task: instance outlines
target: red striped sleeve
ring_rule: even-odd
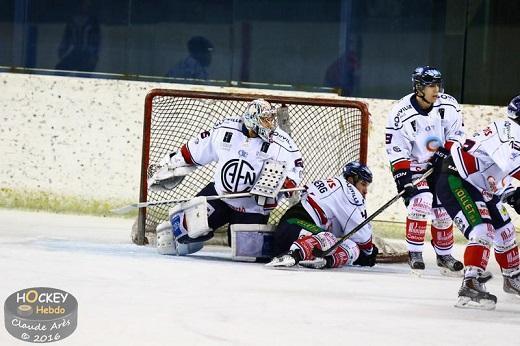
[[[392,167],[394,172],[398,170],[409,170],[410,168],[410,161],[408,160],[402,160],[393,164]]]
[[[181,153],[186,163],[190,165],[193,165],[194,163],[192,156],[186,144],[184,144],[181,148]]]

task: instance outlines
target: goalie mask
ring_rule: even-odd
[[[258,99],[249,103],[243,116],[244,124],[248,130],[252,130],[261,138],[269,143],[274,132],[278,126],[277,115],[277,109],[271,106],[271,104],[263,99]]]
[[[520,95],[512,99],[507,108],[507,114],[509,118],[518,123],[520,123]]]
[[[345,179],[352,177],[355,183],[361,180],[368,183],[372,183],[373,175],[369,168],[365,165],[357,161],[353,161],[345,165],[343,169],[343,175]]]

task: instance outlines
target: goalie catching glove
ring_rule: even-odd
[[[148,172],[148,189],[158,192],[159,191],[167,191],[173,189],[181,183],[185,176],[193,172],[197,168],[185,162],[181,152],[176,152],[165,155],[161,160],[158,165],[150,165]]]

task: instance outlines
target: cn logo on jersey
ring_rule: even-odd
[[[256,180],[256,174],[254,168],[246,161],[237,159],[233,159],[225,163],[222,169],[221,174],[221,180],[224,188],[229,192],[242,192],[249,191],[252,186]],[[242,185],[246,185],[244,189],[240,191],[237,189]]]

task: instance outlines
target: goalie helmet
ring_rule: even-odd
[[[507,113],[508,117],[516,122],[520,122],[520,95],[512,99],[507,108]]]
[[[271,142],[271,137],[278,125],[277,116],[277,109],[271,106],[271,104],[263,99],[258,99],[249,103],[243,116],[244,124],[246,128],[255,132],[260,137],[267,142]]]
[[[357,161],[352,161],[354,162],[347,163],[343,169],[343,175],[346,180],[349,177],[353,177],[354,181],[356,182],[360,180],[367,181],[365,182],[372,183],[373,175],[368,166],[364,165]]]
[[[437,68],[429,66],[420,66],[415,69],[412,75],[413,87],[413,91],[416,93],[421,90],[426,86],[429,86],[434,84],[438,84],[441,92],[443,92],[442,83],[442,74]]]

